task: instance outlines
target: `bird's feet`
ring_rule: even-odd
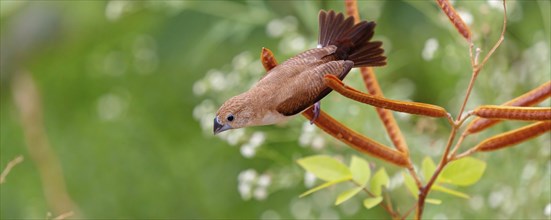
[[[321,109],[321,106],[319,101],[315,103],[314,106],[313,112],[314,114],[313,118],[310,120],[310,124],[313,124],[315,120],[319,117]]]

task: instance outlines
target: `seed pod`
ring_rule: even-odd
[[[353,17],[355,21],[354,23],[356,23],[360,20],[359,18],[359,14],[357,9],[357,7],[358,9],[356,0],[345,0],[345,4],[346,14]]]
[[[547,107],[522,107],[504,106],[486,105],[475,108],[472,113],[477,116],[482,118],[497,119],[519,120],[534,121],[551,120],[551,108]]]
[[[551,130],[551,121],[547,121],[537,122],[530,125],[526,126],[507,132],[491,137],[483,141],[474,148],[477,151],[492,151],[500,149],[520,143],[527,140],[538,136]]]
[[[514,99],[502,104],[504,106],[532,106],[541,102],[551,96],[551,81],[548,82]],[[468,126],[468,133],[475,133],[479,132],[500,122],[500,120],[496,120],[480,118],[477,118],[471,122]]]
[[[424,103],[399,101],[388,99],[383,97],[370,95],[359,91],[351,87],[347,86],[341,81],[336,77],[332,75],[326,75],[325,80],[326,84],[331,88],[344,96],[357,101],[377,107],[382,108],[389,109],[395,111],[408,113],[412,114],[421,115],[432,117],[446,117],[448,114],[444,108],[437,106]]]
[[[261,57],[261,61],[266,71],[268,71],[272,69],[276,66],[277,66],[277,61],[274,56],[271,50],[267,49],[269,48],[262,48]]]
[[[448,0],[436,0],[439,6],[445,14],[446,14],[450,21],[461,35],[467,40],[470,41],[471,35],[470,29],[460,16],[455,10],[452,5]]]
[[[354,131],[334,119],[321,110],[319,116],[314,122],[316,125],[327,133],[353,148],[359,151],[370,155],[388,162],[401,167],[407,167],[408,163],[407,157],[402,153],[392,149],[377,142]],[[313,118],[314,114],[311,107],[301,114],[310,120]]]
[[[409,150],[407,144],[401,131],[391,111],[387,109],[381,108],[375,108],[376,111],[380,119],[383,124],[388,135],[390,139],[396,148],[407,155],[409,154]],[[371,67],[361,67],[360,72],[366,88],[367,88],[369,94],[374,96],[385,97],[380,87],[375,74]]]

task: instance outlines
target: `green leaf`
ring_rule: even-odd
[[[297,161],[299,165],[309,172],[315,175],[316,177],[326,181],[331,181],[345,179],[345,178],[352,179],[352,175],[350,170],[343,164],[339,161],[335,159],[325,155],[315,155],[317,156],[312,156],[300,159]]]
[[[383,201],[383,197],[381,196],[376,196],[378,197],[368,198],[363,201],[364,208],[365,206],[368,209],[370,209],[377,205]]]
[[[339,195],[336,200],[335,205],[339,205],[344,202],[351,198],[363,189],[363,187],[354,187],[356,188],[349,189],[345,191],[340,194]]]
[[[441,186],[437,184],[435,184],[432,186],[432,190],[438,191],[452,195],[462,198],[468,199],[471,198],[467,194],[454,190]]]
[[[370,183],[370,186],[369,191],[373,193],[374,195],[379,196],[381,195],[382,191],[382,186],[388,187],[389,183],[389,177],[385,169],[383,168],[381,168],[374,174]]]
[[[421,169],[425,182],[428,182],[434,173],[436,169],[436,166],[434,162],[431,158],[427,156],[423,160]],[[441,175],[439,175],[436,180],[435,182],[438,183],[450,183],[451,181],[445,178]]]
[[[409,175],[407,173],[403,172],[403,176],[405,185],[408,190],[416,199],[418,198],[419,190],[417,187],[417,186],[414,179]]]
[[[434,173],[436,169],[436,166],[432,159],[428,156],[424,158],[422,162],[422,166],[421,168],[425,181],[427,183]]]
[[[466,157],[452,162],[447,166],[446,166],[442,172],[441,176],[446,179],[446,182],[452,184],[462,186],[468,186],[473,184],[480,180],[484,172],[486,167],[486,163],[484,161],[470,157]]]
[[[301,198],[308,195],[312,193],[320,190],[338,183],[343,182],[351,179],[349,178],[344,178],[340,179],[327,182],[311,189],[303,193],[298,197]]]
[[[442,201],[438,199],[426,198],[425,201],[427,203],[436,205],[440,205],[442,202]]]
[[[353,156],[351,161],[350,168],[353,178],[353,180],[361,185],[362,187],[366,185],[366,184],[369,180],[371,173],[371,171],[369,165],[367,161],[359,157]]]

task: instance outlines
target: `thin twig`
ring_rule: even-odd
[[[408,211],[406,211],[406,213],[400,218],[402,219],[406,219],[411,213],[418,205],[418,203],[415,203],[413,206],[408,209]]]
[[[462,104],[459,112],[457,116],[457,117],[458,122],[461,118],[465,108],[468,100],[470,96],[475,81],[477,77],[478,73],[479,70],[473,70],[473,72],[470,79],[466,94]]]
[[[506,33],[507,19],[507,13],[506,0],[503,0],[503,7],[504,11],[503,14],[504,16],[503,21],[503,25],[499,40],[496,43],[484,58],[482,62],[478,65],[477,66],[476,65],[477,69],[481,69],[485,64],[498,47],[500,46],[504,39],[505,31]]]
[[[21,163],[24,159],[22,155],[20,155],[8,162],[6,166],[0,175],[0,184],[3,184],[5,181],[7,176],[10,172],[12,168],[16,166],[17,164]]]
[[[448,154],[451,146],[456,135],[458,128],[457,126],[453,126],[452,129],[450,136],[446,145],[444,153],[435,171],[430,179],[425,186],[419,189],[418,202],[417,208],[416,219],[421,219],[421,218],[423,211],[426,198],[432,186],[435,182],[437,178],[449,161],[447,157]]]
[[[412,166],[414,165],[411,165],[407,167],[408,171],[415,181],[416,184],[418,188],[421,188],[423,186],[422,183],[419,178],[415,171],[414,167]]]
[[[464,130],[464,131],[459,138],[450,154],[448,157],[448,160],[454,160],[457,152],[464,140],[468,134],[467,130]]]
[[[473,54],[474,42],[473,44],[472,39],[473,38],[469,39],[469,53],[471,64],[471,66],[476,66],[475,57],[473,56],[474,52]]]
[[[477,60],[479,52],[478,49],[476,52],[473,69],[472,75],[469,84],[466,95],[458,115],[458,119],[460,119],[462,114],[464,110],[468,99],[471,93],[473,85],[479,73],[488,60],[498,47],[500,46],[504,39],[504,35],[506,30],[507,20],[506,0],[503,0],[504,14],[502,31],[500,37],[489,52],[486,55],[483,60],[478,66],[477,64]],[[471,54],[471,58],[473,56],[472,53],[472,45],[470,50]]]
[[[15,75],[12,84],[12,93],[16,108],[17,107],[30,159],[35,163],[37,170],[42,182],[42,188],[44,192],[47,204],[51,207],[54,213],[63,213],[69,210],[73,210],[78,215],[78,207],[72,200],[67,190],[61,165],[57,156],[51,147],[44,126],[40,92],[33,79],[31,74],[24,71],[18,71]]]
[[[65,213],[58,215],[60,216],[55,217],[54,220],[63,220],[68,218],[74,215],[74,212],[72,211],[70,211]]]
[[[458,155],[453,156],[450,160],[451,161],[458,160],[465,157],[469,156],[476,152],[477,152],[475,148],[472,148]]]
[[[383,189],[383,192],[382,192],[384,196],[383,197],[386,203],[386,206],[389,207],[390,211],[395,214],[392,216],[400,216],[400,214],[394,211],[393,208],[392,204],[388,191],[385,189]]]

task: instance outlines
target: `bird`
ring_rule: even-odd
[[[366,67],[385,66],[387,59],[384,55],[384,50],[380,41],[371,41],[374,34],[375,22],[361,21],[355,25],[353,16],[345,16],[332,10],[326,11],[320,10],[319,14],[318,43],[317,47],[301,53],[287,60],[270,70],[254,85],[247,91],[233,97],[224,102],[217,112],[214,120],[213,131],[214,135],[227,130],[253,126],[276,124],[287,120],[314,105],[314,116],[309,123],[313,123],[319,114],[320,110],[320,100],[333,91],[324,84],[324,75],[331,74],[343,80],[353,67]]]

